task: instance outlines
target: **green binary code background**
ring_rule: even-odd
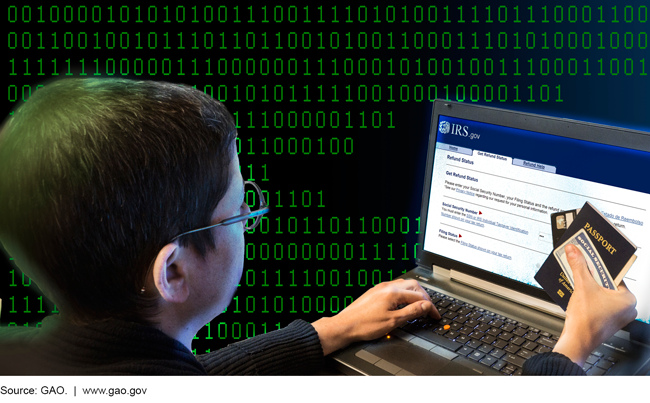
[[[3,50],[4,115],[10,115],[51,79],[69,77],[117,77],[188,84],[224,103],[236,119],[239,135],[237,143],[243,177],[260,185],[272,210],[247,237],[245,267],[236,296],[225,312],[199,331],[193,344],[196,353],[213,351],[234,342],[277,329],[298,318],[311,321],[338,313],[371,286],[397,277],[416,265],[424,168],[433,100],[439,98],[647,130],[650,126],[648,106],[650,60],[648,56],[648,7],[641,1],[552,3],[463,1],[427,3],[406,1],[364,3],[240,3],[233,5],[179,3],[56,5],[20,2],[2,6]],[[0,258],[1,325],[38,327],[42,318],[58,310],[14,264],[9,255]],[[246,202],[254,203],[252,190]]]

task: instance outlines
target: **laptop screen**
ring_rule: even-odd
[[[637,259],[623,281],[637,298],[638,320],[650,324],[650,274],[646,245],[650,240],[646,226],[650,223],[650,182],[643,173],[650,167],[650,153],[643,151],[443,115],[438,114],[435,146],[423,250],[540,289],[534,276],[553,249],[550,214],[557,212],[578,209],[588,200],[637,245]]]

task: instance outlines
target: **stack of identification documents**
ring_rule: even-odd
[[[552,215],[553,234],[561,233],[561,237],[557,240],[556,247],[546,260],[534,277],[537,281],[557,304],[565,310],[575,287],[572,271],[565,254],[565,247],[569,244],[575,245],[585,258],[590,272],[597,283],[606,288],[615,290],[636,259],[635,254],[637,247],[599,211],[587,201],[582,208]]]

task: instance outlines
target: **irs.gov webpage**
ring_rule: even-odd
[[[534,276],[553,249],[551,230],[551,213],[579,208],[588,200],[637,245],[637,259],[624,281],[637,298],[638,319],[650,324],[650,298],[645,293],[650,286],[649,260],[645,253],[650,235],[645,227],[650,221],[650,194],[613,185],[620,174],[636,176],[638,181],[645,181],[633,173],[639,166],[638,158],[645,158],[646,167],[650,168],[650,158],[637,151],[493,125],[440,116],[424,246],[425,250],[540,288]],[[592,179],[600,179],[611,184],[600,183]],[[610,171],[605,175],[597,172]]]

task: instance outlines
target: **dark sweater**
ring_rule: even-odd
[[[85,326],[77,326],[49,317],[43,322],[43,330],[11,329],[11,339],[6,338],[8,329],[2,332],[4,337],[0,346],[0,375],[17,374],[130,375],[185,375],[308,374],[318,370],[323,362],[323,353],[318,335],[311,324],[297,319],[285,328],[249,339],[208,354],[195,356],[180,342],[151,327],[117,320],[93,323]]]
[[[43,329],[16,328],[4,329],[0,334],[0,375],[32,374],[36,375],[57,374],[86,375],[197,375],[310,374],[318,370],[323,364],[323,352],[318,335],[311,324],[298,319],[285,328],[230,345],[220,350],[207,354],[195,356],[180,342],[151,327],[117,320],[93,323],[85,326],[77,326],[65,323],[52,316],[44,320]],[[556,353],[543,353],[530,358],[524,365],[524,375],[585,375],[584,370],[563,355]]]
[[[523,375],[586,375],[583,369],[578,365],[562,354],[553,352],[538,354],[532,357],[525,362],[523,368]]]

